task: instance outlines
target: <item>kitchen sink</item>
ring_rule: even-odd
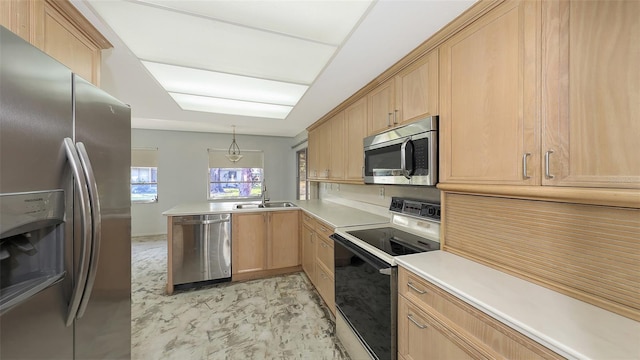
[[[264,204],[257,204],[253,203],[249,204],[238,204],[234,207],[237,209],[249,209],[270,208],[279,208],[296,207],[296,205],[290,202],[268,202]]]
[[[290,202],[268,202],[264,204],[264,207],[261,203],[259,207],[272,208],[291,207],[296,207],[296,205]]]

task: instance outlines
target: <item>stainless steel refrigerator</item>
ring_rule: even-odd
[[[64,66],[0,26],[0,359],[130,359],[131,335],[131,257],[130,222],[130,108],[74,74]]]

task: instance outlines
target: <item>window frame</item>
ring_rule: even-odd
[[[158,167],[146,166],[130,166],[131,172],[135,169],[149,169],[149,179],[153,179],[152,174],[154,168],[156,174],[155,181],[141,181],[134,182],[131,175],[130,187],[130,191],[131,203],[138,203],[136,204],[145,203],[157,203],[159,198],[158,193]],[[156,189],[155,198],[153,199],[133,199],[133,187],[139,185],[155,185]]]
[[[308,147],[300,150],[296,151],[296,195],[297,200],[309,200],[310,196],[309,185],[310,187],[310,182],[308,176]],[[304,154],[305,164],[304,179],[301,179],[300,175],[301,173],[300,169],[301,157],[302,154]],[[300,185],[303,180],[305,183],[305,199],[300,198]]]
[[[207,168],[207,200],[212,202],[245,201],[260,200],[262,197],[262,190],[264,187],[265,172],[264,165],[264,152],[257,150],[243,150],[242,155],[249,154],[255,155],[259,153],[261,167],[253,166],[250,167],[242,166],[242,160],[235,163],[231,162],[224,157],[228,151],[220,149],[207,149],[209,161]],[[259,184],[259,194],[246,196],[236,196],[212,197],[212,184],[236,184],[238,189],[244,184]],[[242,171],[249,169],[249,176],[253,179],[255,169],[259,169],[260,175],[259,182],[253,181],[244,181],[240,180],[230,181],[229,180],[223,181],[220,179],[216,181],[212,181],[212,169],[218,169],[222,172],[226,172],[227,174],[236,173],[235,178],[243,177]],[[211,167],[213,161],[218,165],[222,165],[225,167]],[[249,165],[257,165],[254,157],[253,162],[250,162]],[[251,186],[249,190],[251,195],[253,186]],[[212,159],[213,155],[217,159]]]

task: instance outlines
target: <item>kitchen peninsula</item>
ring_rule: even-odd
[[[311,221],[330,235],[338,227],[383,223],[388,222],[389,218],[351,207],[324,200],[308,200],[287,202],[269,202],[266,207],[259,207],[259,202],[201,202],[182,204],[165,211],[163,215],[167,217],[168,250],[167,277],[167,293],[172,294],[176,285],[182,285],[175,282],[174,277],[179,267],[188,266],[183,261],[186,251],[200,245],[192,241],[187,245],[182,227],[175,227],[176,221],[195,216],[229,215],[231,224],[226,233],[215,233],[219,236],[224,235],[229,236],[231,275],[224,281],[238,281],[299,271],[304,267],[305,248],[302,224],[307,224]],[[208,267],[219,266],[204,259]],[[207,253],[217,253],[214,248]],[[272,207],[268,204],[280,205]]]

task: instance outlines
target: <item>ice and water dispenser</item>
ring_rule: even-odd
[[[0,194],[0,315],[39,292],[62,280],[65,276],[64,261],[64,231],[63,226],[65,209],[64,192],[60,190],[23,193]]]

